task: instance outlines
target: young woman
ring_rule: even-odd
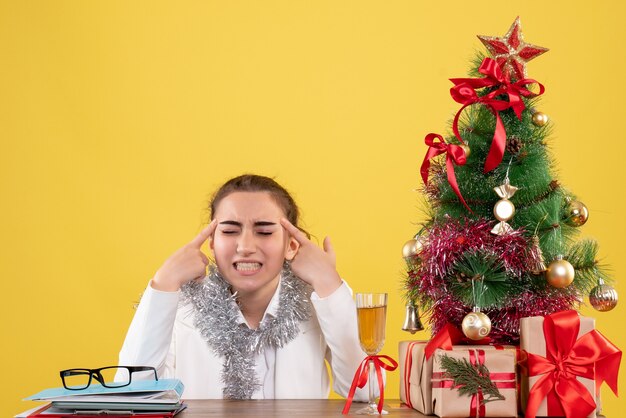
[[[331,390],[325,361],[329,362],[333,377],[333,388],[339,394],[347,396],[353,376],[365,354],[359,346],[355,305],[349,288],[335,270],[335,255],[327,237],[321,250],[298,227],[298,208],[287,191],[272,179],[254,175],[244,175],[229,180],[217,191],[210,204],[211,222],[190,242],[167,259],[149,283],[132,322],[119,356],[119,365],[147,365],[156,367],[159,377],[176,377],[185,384],[185,399],[213,398],[260,399],[283,398],[326,398]],[[202,252],[201,247],[208,240],[215,264]],[[367,387],[356,392],[355,400],[367,400]]]

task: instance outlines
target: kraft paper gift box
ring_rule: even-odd
[[[517,417],[518,415],[516,365],[517,367],[517,348],[512,346],[454,346],[452,350],[436,349],[434,356],[432,382],[432,390],[433,412],[441,418],[466,417]],[[485,394],[469,395],[461,395],[458,389],[454,386],[452,378],[446,376],[441,365],[441,358],[445,355],[458,360],[465,359],[472,364],[484,364],[490,372],[490,379],[504,398],[503,400],[493,400],[482,404],[481,399]]]
[[[520,348],[527,352],[546,357],[546,343],[544,333],[544,317],[540,316],[523,318],[520,321]],[[521,391],[521,401],[522,409],[525,413],[530,391],[535,383],[544,375],[528,376],[525,372],[522,376]],[[595,319],[588,317],[579,316],[580,324],[578,335],[579,338],[595,329]],[[599,401],[596,397],[596,387],[595,380],[578,376],[577,379],[587,390],[599,405]],[[536,416],[549,416],[547,397],[542,400],[536,413]],[[593,410],[586,418],[596,418],[596,410]],[[564,415],[560,411],[557,415]]]
[[[432,387],[431,383],[433,368],[433,362],[434,356],[429,359],[425,359],[425,348],[429,341],[401,341],[399,344],[400,381],[400,400],[410,407],[426,415],[430,415],[434,414],[432,398]],[[502,349],[516,352],[517,347],[513,346],[502,346],[480,345],[475,346],[463,345],[454,345],[451,350],[466,350],[470,348],[476,348],[486,350],[497,350]]]
[[[432,415],[431,387],[430,385],[432,370],[432,358],[426,361],[425,354],[425,348],[428,341],[402,341],[399,343],[400,383],[400,400],[410,407],[426,415]]]

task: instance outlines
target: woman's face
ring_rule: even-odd
[[[268,192],[235,192],[222,199],[216,208],[214,219],[218,222],[211,246],[219,271],[240,295],[249,295],[262,291],[273,292],[278,283],[280,273],[285,259],[291,260],[295,255],[299,246],[296,240],[290,237],[280,224],[280,218],[285,216],[283,210],[277,205]]]

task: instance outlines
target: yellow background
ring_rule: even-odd
[[[398,340],[428,337],[424,331],[413,337],[400,330],[404,312],[401,294],[403,267],[400,248],[414,233],[421,218],[418,170],[425,152],[423,137],[428,132],[445,132],[458,105],[449,97],[450,77],[465,76],[474,51],[482,48],[475,34],[503,36],[516,16],[520,14],[526,41],[552,49],[529,64],[529,75],[547,86],[541,108],[555,124],[550,143],[557,160],[559,179],[587,204],[592,217],[581,233],[599,239],[601,258],[610,265],[617,281],[626,274],[623,126],[625,81],[623,2],[494,1],[282,1],[0,1],[0,223],[1,417],[32,407],[20,399],[44,388],[59,385],[58,370],[70,367],[95,367],[114,364],[134,309],[132,305],[163,260],[197,233],[206,218],[205,206],[208,196],[223,180],[246,171],[277,177],[294,194],[304,213],[305,226],[320,239],[330,234],[338,254],[338,269],[356,291],[388,291],[390,296],[386,353],[396,357]],[[618,346],[626,348],[623,330],[624,305],[611,313],[599,313],[587,308],[582,311],[597,318],[597,327]],[[621,401],[604,390],[605,414],[619,417]],[[387,397],[398,398],[399,375],[390,372]],[[615,287],[625,296],[623,281]]]

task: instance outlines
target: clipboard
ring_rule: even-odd
[[[70,417],[79,418],[101,418],[105,417],[116,418],[171,418],[186,408],[186,404],[181,404],[180,407],[172,411],[143,411],[121,410],[95,409],[63,409],[56,407],[50,402],[27,416],[27,418],[66,418]]]

